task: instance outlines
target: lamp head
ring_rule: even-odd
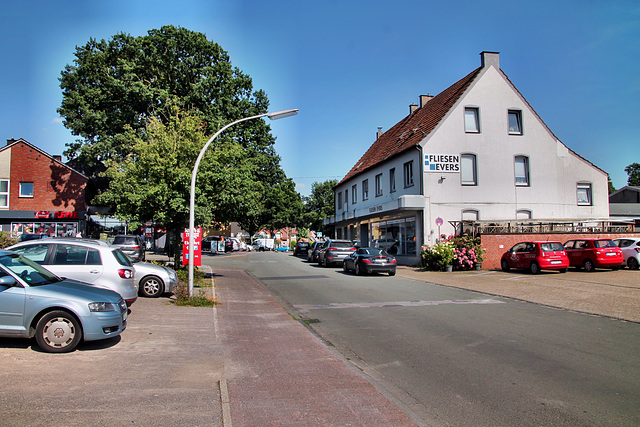
[[[297,114],[299,110],[297,109],[287,109],[289,110],[284,110],[273,112],[268,113],[266,114],[269,119],[274,120],[275,120],[288,117],[293,116]]]

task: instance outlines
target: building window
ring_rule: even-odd
[[[521,210],[517,210],[516,215],[516,219],[519,220],[525,220],[532,219],[532,213],[530,210],[526,210],[525,209]]]
[[[478,108],[465,108],[465,114],[464,118],[465,124],[465,132],[470,133],[480,133],[479,124],[479,112]]]
[[[413,172],[413,161],[412,161],[405,163],[403,168],[404,172],[404,186],[405,188],[410,187],[414,185]]]
[[[375,176],[375,193],[376,197],[381,196],[382,194],[382,182],[381,184],[382,178],[382,174],[379,174]]]
[[[584,206],[592,206],[592,189],[591,184],[585,183],[578,183],[577,186],[577,204]]]
[[[461,185],[468,185],[472,186],[477,185],[476,158],[476,156],[472,154],[461,154]]]
[[[8,208],[9,206],[9,180],[0,180],[0,208]]]
[[[34,193],[34,189],[33,182],[20,182],[19,187],[19,196],[22,197],[33,197]]]
[[[525,156],[515,156],[515,186],[530,186],[529,179],[529,169],[528,158]]]
[[[395,180],[395,168],[391,168],[389,172],[389,182],[390,190],[389,188],[390,193],[392,193],[396,191]]]
[[[362,200],[367,200],[368,198],[368,179],[362,181]]]
[[[356,184],[352,186],[352,204],[358,203],[357,202],[357,184]]]
[[[522,116],[520,110],[508,110],[508,126],[509,134],[514,135],[522,135]]]
[[[343,206],[342,199],[342,193],[340,190],[337,195],[337,206],[338,210],[341,210]]]
[[[348,190],[345,190],[344,197],[344,201],[345,209],[348,210]]]

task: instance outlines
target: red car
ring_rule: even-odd
[[[569,258],[571,266],[578,268],[583,267],[585,271],[590,272],[597,268],[611,268],[616,271],[623,264],[624,260],[621,249],[611,239],[601,238],[585,238],[567,241],[564,245],[566,252]]]
[[[539,273],[541,269],[545,269],[558,270],[562,273],[566,272],[569,265],[569,260],[562,244],[563,243],[552,241],[531,241],[516,243],[511,249],[504,253],[501,259],[501,267],[504,272],[508,271],[512,268],[527,269],[533,274]]]

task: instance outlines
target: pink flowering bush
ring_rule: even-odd
[[[470,270],[476,265],[482,263],[484,252],[480,245],[480,239],[466,235],[458,237],[441,235],[443,240],[433,246],[423,245],[421,253],[423,266],[429,269],[437,270],[447,265],[452,265],[454,270]]]

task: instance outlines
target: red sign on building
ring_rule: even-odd
[[[193,264],[195,266],[201,266],[201,234],[202,230],[200,226],[194,229],[194,240],[193,257],[194,255]],[[186,228],[182,234],[183,240],[183,265],[187,265],[189,262],[188,255],[189,257],[189,232]]]

